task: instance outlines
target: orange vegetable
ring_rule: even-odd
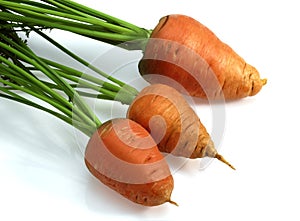
[[[254,95],[258,93],[266,82],[266,79],[261,79],[259,74],[255,67],[250,65],[229,46],[221,41],[216,35],[201,23],[190,17],[182,15],[171,15],[163,17],[153,31],[150,39],[146,46],[143,58],[139,63],[139,72],[151,83],[159,83],[162,81],[156,76],[151,76],[151,74],[165,76],[175,81],[186,89],[183,90],[171,81],[167,83],[181,92],[197,97],[211,99],[236,99]]]
[[[214,144],[205,128],[197,115],[181,94],[173,88],[162,84],[152,84],[142,90],[129,107],[127,114],[128,118],[138,123],[150,132],[152,137],[157,143],[160,151],[170,153],[174,155],[192,158],[211,157],[216,158],[225,163],[234,169],[234,167],[223,158],[215,149]]]
[[[154,141],[147,131],[140,125],[128,119],[113,119],[101,125],[97,131],[93,135],[88,142],[85,154],[85,162],[87,167],[92,174],[103,183],[133,202],[147,206],[156,206],[168,202],[177,204],[170,199],[174,184],[173,179],[168,166],[164,158],[158,149]]]

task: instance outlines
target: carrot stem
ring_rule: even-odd
[[[96,73],[104,77],[113,82],[126,89],[130,93],[134,96],[138,95],[138,91],[134,88],[127,84],[107,74],[99,69],[80,57],[75,54],[57,42],[53,39],[48,36],[42,32],[38,30],[35,30],[36,32],[51,43],[58,48],[77,61]],[[55,64],[52,61],[52,65],[58,65],[57,63]],[[65,70],[66,66],[64,66],[64,68]],[[63,67],[63,66],[60,65],[60,67]]]
[[[22,41],[18,38],[14,31],[4,34],[1,31],[0,36],[1,41],[0,44],[0,82],[3,86],[0,85],[1,97],[20,102],[47,112],[57,117],[79,129],[89,136],[101,125],[100,121],[90,109],[75,90],[62,77],[58,75],[55,69],[53,69],[44,62]],[[58,112],[45,108],[40,105],[12,92],[12,90],[21,91],[42,101],[47,103],[56,109]],[[45,82],[33,74],[28,67],[24,65],[21,61],[31,65],[34,69],[39,71],[49,78],[53,83],[49,82]],[[68,99],[51,88],[57,88],[63,92],[67,97],[72,98],[72,101],[66,100]]]
[[[40,81],[38,80],[33,76],[27,72],[6,59],[5,59],[2,57],[0,57],[0,61],[1,61],[13,69],[17,72],[25,77],[26,80],[27,78],[30,82],[35,84],[59,102],[63,103],[66,107],[70,108],[72,107],[70,103],[65,101],[65,100],[62,96],[50,89]],[[0,47],[12,52],[13,53],[17,56],[19,56],[23,59],[30,62],[31,59],[27,57],[23,54],[11,47],[1,42],[0,43]]]
[[[129,34],[134,34],[134,31],[131,30],[127,28],[122,27],[100,20],[93,19],[92,17],[85,17],[74,14],[67,13],[62,11],[58,11],[54,9],[44,8],[39,8],[34,6],[16,3],[9,1],[11,2],[7,2],[3,3],[3,5],[10,9],[11,8],[15,11],[25,16],[30,15],[39,17],[44,18],[49,18],[49,21],[59,18],[64,18],[63,22],[69,22],[65,20],[65,18],[72,21],[80,21],[85,24],[101,26],[103,30],[107,29],[113,32],[124,34],[128,33]],[[52,15],[56,17],[54,19]]]
[[[44,2],[51,3],[54,5],[58,5],[58,2],[61,3],[61,7],[63,4],[63,8],[70,10],[75,13],[85,13],[81,15],[89,16],[93,18],[104,20],[110,23],[120,25],[118,26],[129,28],[127,29],[133,30],[137,33],[141,33],[143,37],[149,37],[151,31],[147,30],[144,29],[125,21],[109,15],[94,9],[78,3],[68,0],[43,0]]]
[[[13,0],[9,1],[3,0],[0,3],[0,23],[1,27],[0,38],[1,60],[0,58],[1,82],[4,86],[1,87],[2,96],[28,105],[34,104],[17,96],[12,90],[22,91],[43,101],[51,105],[64,114],[56,115],[65,120],[69,118],[77,122],[80,128],[84,125],[90,125],[85,127],[84,131],[87,135],[86,128],[90,127],[94,130],[101,125],[100,121],[83,100],[81,96],[85,96],[90,97],[94,96],[100,99],[116,100],[129,105],[138,93],[136,89],[111,76],[100,70],[75,54],[39,30],[51,28],[57,28],[92,37],[102,39],[108,39],[108,43],[116,44],[121,42],[143,38],[149,34],[148,31],[123,21],[80,5],[71,1],[59,1],[51,0],[42,2],[27,0]],[[83,73],[74,69],[40,57],[34,53],[20,37],[16,33],[18,31],[24,32],[27,36],[32,31],[34,31],[53,45],[77,61],[112,82],[113,84]],[[91,89],[98,92],[94,94],[77,90],[74,87]],[[50,81],[45,81],[36,76],[32,71],[44,74]],[[50,113],[57,113],[56,112],[44,110]],[[70,81],[76,84],[67,83]],[[64,95],[55,91],[58,90]]]
[[[4,21],[9,21],[20,26],[26,26],[30,28],[37,27],[45,29],[54,28],[68,31],[95,39],[114,45],[118,45],[125,42],[149,38],[151,31],[141,28],[117,18],[108,15],[72,1],[42,0],[48,4],[39,3],[29,0],[25,1],[13,0],[8,1],[2,0],[0,4],[3,8],[0,12],[0,19]],[[135,44],[133,45],[122,45],[125,47],[134,47],[131,49],[141,49],[144,44]]]
[[[7,94],[4,94],[0,93],[0,97],[1,97],[16,101],[33,107],[49,113],[61,119],[67,123],[72,125],[72,122],[70,118],[65,115],[61,114],[50,109],[33,102],[17,94],[10,91],[3,87],[0,87],[0,90],[6,93]]]
[[[50,15],[61,16],[66,12],[73,13],[67,19],[76,19],[81,16],[90,17],[82,12],[68,11],[61,3],[55,4],[60,6],[58,12],[54,12],[56,7],[29,0],[14,0],[8,1],[0,1],[0,40],[1,38],[0,47],[1,51],[0,58],[0,84],[1,97],[6,98],[41,109],[69,123],[72,122],[76,128],[78,128],[86,134],[91,135],[101,125],[100,121],[84,101],[81,96],[92,97],[101,99],[116,100],[129,105],[138,93],[136,89],[109,75],[90,64],[42,32],[43,26],[37,27],[31,23],[27,26],[20,21],[22,12],[30,22],[38,18],[45,18]],[[113,83],[110,83],[48,59],[42,58],[35,54],[17,34],[17,31],[25,32],[27,36],[32,31],[34,31],[53,45],[77,61]],[[58,112],[43,108],[39,105],[14,93],[13,90],[23,92],[49,104],[58,110]],[[86,88],[98,92],[94,94],[78,90],[80,88]],[[36,75],[32,71],[43,74],[47,80],[42,79]],[[31,7],[43,7],[40,15],[38,10]],[[16,7],[18,12],[12,14],[11,10]],[[54,16],[48,22],[58,21]],[[117,24],[112,25],[105,25],[105,28],[114,27]],[[77,25],[83,25],[83,19]],[[74,84],[69,83],[71,80]],[[63,93],[56,92],[58,90]],[[27,6],[21,7],[25,4]]]

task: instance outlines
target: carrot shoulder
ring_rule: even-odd
[[[169,86],[161,84],[152,84],[142,90],[132,103],[129,108],[127,113],[127,117],[140,124],[151,133],[151,135],[157,143],[159,150],[163,152],[170,153],[177,156],[192,158],[210,157],[219,159],[233,168],[222,156],[218,154],[211,139],[209,134],[197,115],[184,98],[177,90]]]
[[[154,206],[162,204],[166,202],[175,203],[170,199],[174,184],[173,178],[171,174],[168,166],[164,158],[158,149],[155,143],[147,131],[140,125],[128,119],[115,119],[104,123],[90,139],[85,152],[85,162],[87,167],[92,174],[103,183],[109,187],[133,202],[147,206]]]
[[[153,31],[150,39],[146,46],[143,58],[139,63],[139,69],[141,74],[151,83],[158,83],[161,81],[156,77],[152,79],[151,75],[159,75],[168,77],[183,86],[185,90],[182,90],[169,80],[169,85],[173,86],[181,92],[193,96],[210,99],[237,99],[255,95],[261,90],[262,86],[266,83],[266,79],[261,79],[257,69],[249,64],[228,45],[221,41],[214,33],[201,23],[190,17],[182,15],[169,15],[161,19],[159,23]]]

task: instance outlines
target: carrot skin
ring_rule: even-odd
[[[180,15],[171,15],[163,17],[153,31],[150,39],[146,46],[143,58],[139,63],[139,71],[145,77],[148,75],[162,75],[174,80],[184,87],[185,91],[173,84],[170,80],[169,85],[174,87],[182,93],[202,98],[211,99],[238,99],[257,94],[266,83],[266,79],[261,79],[259,74],[255,67],[251,66],[228,45],[223,42],[211,31],[205,26],[191,17]],[[159,79],[150,77],[145,78],[151,83],[160,83]]]
[[[85,153],[85,163],[89,171],[100,181],[126,198],[133,202],[147,206],[156,206],[168,202],[174,203],[170,199],[174,184],[173,178],[166,162],[153,140],[147,131],[137,123],[128,119],[114,119],[102,124],[90,139],[87,145]]]

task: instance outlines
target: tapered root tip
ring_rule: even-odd
[[[261,79],[262,85],[266,85],[267,83],[267,79]]]
[[[175,202],[169,199],[168,202],[178,207],[179,205]]]
[[[227,165],[234,170],[236,170],[235,167],[234,167],[227,161],[225,159],[222,155],[218,154],[216,154],[215,157],[216,158]]]

